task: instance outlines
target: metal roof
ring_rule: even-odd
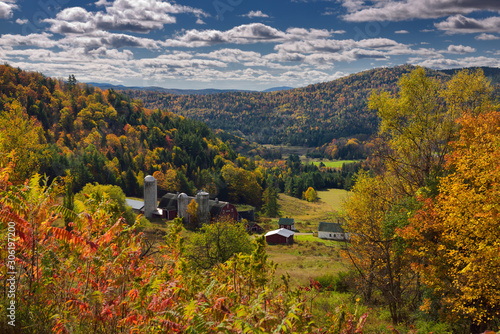
[[[280,218],[278,224],[281,225],[290,225],[294,224],[294,219],[292,218]]]
[[[143,208],[144,206],[144,201],[131,199],[126,198],[126,204],[131,207],[135,210],[139,210]]]
[[[283,236],[287,238],[294,235],[294,232],[284,228],[281,228],[279,229],[267,232],[265,235],[266,237],[272,235],[277,234]]]
[[[325,222],[320,222],[318,228],[318,232],[324,232],[341,233],[345,233],[341,225],[342,224],[337,223]]]

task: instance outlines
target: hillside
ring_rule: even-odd
[[[142,183],[145,175],[157,173],[160,191],[180,191],[191,193],[202,188],[227,198],[230,190],[235,198],[241,190],[232,190],[230,176],[222,173],[222,168],[230,169],[236,177],[241,172],[247,176],[247,182],[255,182],[255,175],[234,165],[236,153],[206,125],[201,122],[185,118],[166,111],[153,111],[144,107],[142,103],[114,90],[105,91],[79,82],[72,76],[67,82],[50,78],[36,72],[28,72],[5,65],[0,65],[0,165],[5,165],[10,158],[16,162],[16,175],[11,177],[13,181],[22,182],[35,172],[53,178],[71,174],[74,191],[80,190],[86,183],[117,184],[130,196],[142,196]],[[260,194],[256,194],[256,203],[260,202]],[[254,184],[253,189],[259,192],[259,186]],[[247,200],[246,195],[241,195],[242,200]],[[15,159],[8,156],[15,153]]]
[[[143,100],[147,108],[165,108],[177,114],[203,121],[212,128],[230,131],[262,144],[284,144],[317,147],[330,142],[335,138],[360,136],[365,137],[374,133],[379,125],[376,112],[367,108],[366,100],[374,89],[381,89],[394,91],[397,87],[397,82],[402,75],[411,72],[415,67],[407,65],[390,68],[382,68],[365,71],[332,81],[284,91],[270,92],[242,92],[224,93],[200,96],[188,95],[161,94],[157,92],[130,90],[125,91],[132,97]],[[447,80],[452,73],[445,73],[428,70],[430,75]],[[486,75],[498,73],[498,69],[491,69]]]

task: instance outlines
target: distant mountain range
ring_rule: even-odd
[[[103,90],[109,89],[120,90],[138,90],[159,92],[172,94],[183,95],[202,95],[222,93],[231,92],[257,92],[250,90],[223,89],[185,89],[165,88],[157,86],[150,86],[146,87],[138,86],[133,86],[115,85],[107,83],[88,82],[87,84],[97,87]],[[284,87],[274,87],[261,91],[264,92],[270,92],[288,90],[293,89],[293,87],[282,86]]]
[[[221,92],[216,94],[194,95],[178,95],[160,91],[130,89],[123,91],[132,98],[142,100],[145,107],[152,109],[166,109],[177,114],[202,121],[214,129],[221,129],[261,144],[282,144],[318,147],[335,139],[355,137],[361,138],[369,136],[376,132],[378,127],[378,117],[376,111],[368,109],[367,100],[373,90],[382,89],[396,92],[397,84],[402,75],[410,73],[416,66],[405,65],[390,68],[378,68],[350,75],[333,81],[315,84],[300,88],[284,90],[289,87],[279,87],[279,91],[263,92]],[[494,84],[500,82],[500,68],[482,67],[484,73]],[[428,75],[447,81],[458,69],[439,71],[428,69]],[[500,91],[499,84],[496,91]]]

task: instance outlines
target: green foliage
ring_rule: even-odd
[[[224,263],[237,253],[250,253],[252,249],[251,239],[247,233],[244,225],[230,220],[223,219],[212,223],[203,225],[198,233],[196,233],[191,237],[189,242],[186,246],[186,257],[193,268],[199,268],[208,269],[218,264]]]
[[[75,195],[75,199],[83,203],[87,202],[91,206],[95,205],[87,200],[93,194],[95,195],[97,200],[96,204],[104,198],[107,198],[111,200],[111,211],[113,214],[113,218],[117,219],[122,216],[128,224],[132,225],[135,221],[136,216],[133,212],[131,207],[126,204],[126,198],[124,192],[120,187],[112,185],[102,185],[97,183],[91,184],[85,185],[81,191]]]
[[[314,279],[320,284],[323,291],[334,291],[344,293],[349,292],[352,287],[352,281],[355,274],[354,272],[348,272],[342,271],[335,274],[325,274]]]
[[[263,192],[263,196],[262,201],[263,202],[262,211],[265,216],[274,218],[275,217],[279,217],[280,213],[280,207],[278,201],[278,196],[277,191],[274,187],[269,187]]]

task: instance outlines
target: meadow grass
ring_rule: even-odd
[[[317,166],[321,164],[322,163],[326,166],[324,167],[333,168],[342,168],[343,164],[359,162],[359,160],[332,160],[334,161],[328,160],[323,160],[319,161],[312,161],[313,164]]]
[[[332,209],[337,211],[341,211],[343,202],[349,198],[351,192],[343,189],[330,189],[323,191],[317,191],[318,197],[320,201],[330,205]]]

